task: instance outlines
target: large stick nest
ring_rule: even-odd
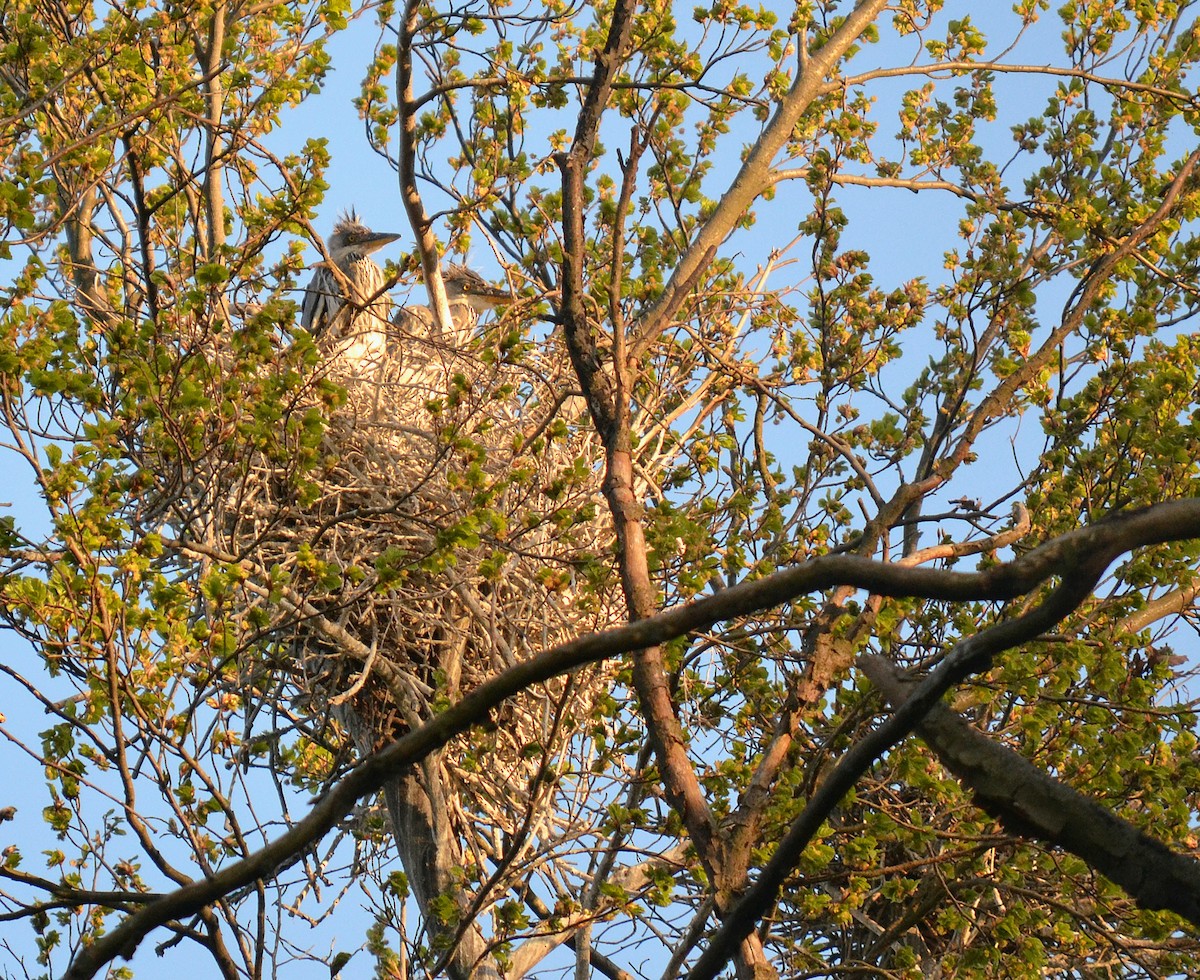
[[[312,709],[347,704],[360,753],[380,746],[431,715],[439,699],[454,700],[493,674],[541,649],[614,623],[621,610],[606,555],[611,549],[599,491],[599,451],[578,399],[564,387],[565,361],[552,345],[505,358],[483,356],[487,349],[458,350],[406,337],[406,350],[378,370],[348,363],[334,351],[325,358],[328,378],[346,389],[346,403],[327,418],[319,465],[302,487],[279,479],[277,465],[250,466],[232,492],[217,534],[230,554],[252,555],[257,568],[281,571],[298,612],[282,624],[296,658],[290,677]],[[606,687],[593,671],[530,691],[507,706],[492,726],[485,764],[451,751],[456,779],[471,809],[519,811],[526,805],[534,772],[560,755]]]

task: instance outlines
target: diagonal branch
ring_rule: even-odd
[[[1142,608],[1131,613],[1119,622],[1119,630],[1126,632],[1136,633],[1165,618],[1182,614],[1191,609],[1200,597],[1200,576],[1189,583],[1166,593],[1149,602]]]
[[[416,150],[419,103],[414,94],[413,81],[413,46],[423,5],[416,0],[407,0],[402,12],[398,33],[395,76],[396,98],[400,119],[398,146],[398,175],[402,200],[415,240],[415,246],[421,262],[423,278],[440,336],[450,337],[455,335],[448,299],[441,273],[440,258],[432,221],[425,209],[416,181]]]
[[[793,85],[780,102],[767,126],[756,141],[729,187],[720,197],[719,203],[677,265],[657,301],[640,319],[634,341],[630,346],[630,356],[636,359],[649,347],[687,296],[687,287],[699,277],[714,255],[718,246],[731,234],[759,196],[773,184],[772,169],[775,156],[791,137],[801,116],[825,90],[826,79],[846,52],[886,6],[886,0],[861,0],[839,28],[816,52],[808,52]]]
[[[1135,255],[1142,244],[1179,210],[1184,189],[1190,184],[1200,160],[1200,150],[1195,150],[1185,158],[1163,195],[1159,206],[1124,237],[1110,242],[1107,251],[1099,255],[1078,281],[1064,309],[1060,324],[1051,331],[1039,348],[1027,357],[987,395],[977,405],[945,455],[934,462],[931,441],[922,457],[922,477],[900,487],[894,499],[904,505],[904,515],[911,529],[915,530],[922,500],[949,479],[950,474],[970,456],[979,436],[992,420],[1006,413],[1017,393],[1060,355],[1065,341],[1079,330],[1121,262]],[[939,413],[939,420],[951,418],[949,414]],[[948,429],[943,435],[950,438]]]
[[[1070,851],[1126,890],[1142,908],[1170,910],[1200,927],[1200,861],[1174,852],[1157,840],[1046,773],[1013,750],[992,740],[940,702],[916,725],[916,732],[935,752],[944,765],[974,792],[977,805],[1021,834],[1042,839]],[[863,670],[895,708],[907,699],[908,683],[900,672],[880,656],[860,657]]]

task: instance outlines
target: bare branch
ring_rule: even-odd
[[[833,91],[843,86],[858,86],[877,79],[916,76],[929,76],[947,73],[960,75],[978,72],[994,72],[998,74],[1022,74],[1079,79],[1113,90],[1134,92],[1169,101],[1181,107],[1196,105],[1195,99],[1182,92],[1131,80],[1100,75],[1083,69],[1050,65],[1016,65],[990,61],[949,61],[935,63],[874,70],[840,80],[836,87],[830,86],[828,90]]]

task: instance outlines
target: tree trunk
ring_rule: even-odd
[[[459,920],[470,913],[470,897],[454,882],[454,867],[462,865],[462,850],[446,802],[440,752],[427,757],[421,765],[406,768],[384,785],[383,792],[397,849],[413,895],[419,906],[435,961],[449,948],[454,948],[445,969],[451,980],[499,980],[501,973],[490,954],[487,941],[475,920],[463,927]],[[359,754],[364,757],[389,741],[363,720],[361,712],[351,709],[345,716]],[[447,895],[458,914],[436,900]],[[376,697],[379,692],[371,691],[364,696]]]

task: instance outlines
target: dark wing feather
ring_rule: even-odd
[[[302,307],[301,325],[314,339],[329,327],[341,304],[340,298],[337,294],[334,278],[325,268],[318,268],[305,291]]]

